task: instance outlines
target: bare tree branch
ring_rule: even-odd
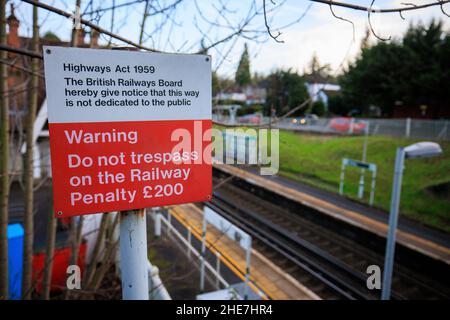
[[[23,300],[31,300],[31,292],[27,289],[31,287],[32,279],[32,266],[34,234],[34,177],[33,172],[34,156],[34,125],[38,101],[38,91],[31,88],[30,93],[28,107],[28,113],[26,123],[26,148],[24,166],[25,203],[24,222],[24,239],[23,262],[23,273],[22,284]],[[35,52],[39,50],[39,37],[38,14],[38,7],[33,6],[33,25],[32,48]],[[33,74],[31,77],[30,88],[38,87],[39,83],[39,79],[36,75],[39,65],[38,58],[33,57],[31,66]]]
[[[335,6],[361,11],[370,11],[380,13],[390,13],[404,11],[409,11],[422,9],[434,6],[442,6],[442,5],[450,2],[450,0],[436,1],[421,5],[416,5],[409,7],[383,8],[385,9],[374,9],[370,7],[362,6],[345,2],[339,2],[331,0],[309,0],[309,1],[328,5],[332,4]]]
[[[16,63],[5,60],[0,59],[0,63],[3,64],[7,65],[18,70],[20,70],[27,73],[36,75],[37,76],[43,79],[44,77],[42,73],[35,72],[30,69],[17,65]]]
[[[94,24],[80,17],[80,23],[85,25],[99,32],[100,33],[104,34],[135,47],[139,48],[143,50],[154,52],[160,52],[160,51],[140,45],[126,38],[113,33]],[[21,0],[28,3],[39,7],[43,9],[48,10],[57,14],[63,16],[67,18],[72,18],[72,13],[69,13],[49,5],[45,4],[32,0]]]
[[[391,39],[391,36],[390,36],[387,38],[383,38],[377,35],[374,30],[371,21],[371,13],[373,12],[378,12],[377,10],[373,11],[373,9],[372,8],[375,1],[376,0],[372,0],[370,7],[368,11],[368,21],[369,27],[373,35],[378,39],[382,41],[386,41]]]
[[[352,26],[353,36],[353,40],[355,40],[355,26],[353,22],[347,19],[340,16],[336,15],[333,9],[332,4],[330,4],[329,7],[331,12],[334,17],[340,20],[350,23]]]
[[[284,41],[278,39],[281,34],[281,32],[280,31],[276,31],[279,32],[275,35],[271,33],[270,27],[267,20],[266,6],[266,2],[267,1],[263,0],[263,4],[264,18],[265,25],[268,33],[271,38],[273,38],[276,42],[280,43],[284,43]],[[274,3],[273,0],[272,3]]]
[[[440,3],[440,8],[443,14],[447,16],[448,17],[450,17],[450,15],[445,11],[443,6],[444,2],[445,1],[439,1]]]

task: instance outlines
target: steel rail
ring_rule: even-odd
[[[367,275],[355,270],[332,255],[313,244],[305,240],[300,238],[295,234],[275,224],[269,220],[250,210],[238,206],[228,199],[227,199],[215,192],[213,200],[217,200],[222,203],[245,216],[249,217],[254,220],[263,227],[266,231],[259,230],[260,233],[272,242],[276,240],[278,248],[288,252],[299,260],[307,263],[320,273],[325,275],[329,280],[335,284],[333,288],[340,287],[351,292],[355,298],[370,299],[375,297],[369,293],[369,290],[363,287],[367,279]],[[336,276],[336,274],[319,265],[317,259],[323,264],[329,265],[346,277]],[[297,248],[305,250],[314,258],[308,258],[298,253]],[[394,291],[392,297],[397,300],[402,300],[406,298]],[[243,216],[236,215],[238,219],[244,224],[248,225],[249,223]],[[362,285],[358,288],[348,283],[349,279]],[[249,225],[254,229],[258,228],[253,225]],[[235,215],[232,211],[230,215]],[[215,203],[220,206],[216,201]]]
[[[215,193],[211,204],[205,204],[208,206],[213,206],[226,216],[243,227],[267,245],[284,256],[318,280],[324,283],[333,290],[348,299],[373,299],[373,296],[367,294],[367,291],[363,291],[348,283],[348,278],[344,279],[320,265],[315,260],[299,254],[298,247],[305,249],[313,255],[330,264],[354,279],[356,277],[357,281],[361,281],[361,276],[356,276],[356,272],[348,268],[344,267],[342,263],[313,245],[301,239],[297,242],[292,240],[291,234],[286,238],[286,234],[283,229],[275,225],[266,219],[259,217],[254,213],[239,207]],[[236,211],[255,220],[266,229],[271,231],[264,230],[259,226],[252,224],[242,216],[231,211]],[[226,209],[227,206],[233,210]]]

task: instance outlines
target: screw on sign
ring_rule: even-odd
[[[211,67],[210,58],[204,55],[161,54],[125,51],[52,47],[44,47],[44,60],[47,94],[54,200],[54,207],[58,218],[101,212],[124,211],[167,205],[210,200],[212,191],[211,138]],[[135,237],[136,243],[121,242],[121,267],[124,298],[133,299],[147,299],[148,291],[144,279],[133,277],[132,269],[140,276],[147,276],[147,257],[141,254],[146,251],[145,226],[145,216],[142,209],[139,214],[122,214],[121,232],[133,227],[142,238]],[[135,250],[144,249],[139,253],[130,251],[133,245]]]

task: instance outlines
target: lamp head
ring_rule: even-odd
[[[405,158],[409,159],[414,158],[425,158],[437,156],[443,153],[441,146],[437,143],[433,142],[419,142],[408,146],[404,148],[405,156]]]

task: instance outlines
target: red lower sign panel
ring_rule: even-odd
[[[210,200],[212,188],[211,143],[211,120],[173,120],[167,121],[92,122],[86,123],[49,123],[55,213],[59,217],[120,210],[127,210],[158,206]]]

